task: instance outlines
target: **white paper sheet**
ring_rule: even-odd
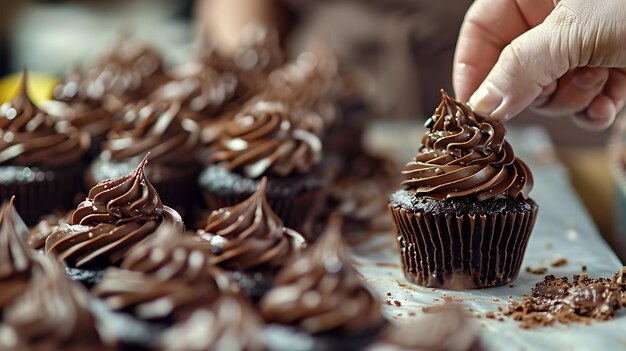
[[[563,276],[586,273],[593,277],[610,277],[623,266],[620,261],[603,240],[570,185],[567,173],[554,157],[548,137],[537,128],[520,131],[510,131],[509,136],[517,155],[529,164],[535,177],[535,186],[530,196],[540,205],[540,213],[533,233],[530,239],[521,271],[512,288],[508,286],[482,290],[458,291],[424,288],[408,282],[403,275],[391,232],[383,233],[366,243],[354,248],[354,257],[356,265],[366,281],[380,294],[383,301],[389,300],[391,305],[385,304],[385,314],[394,321],[400,322],[424,316],[421,308],[443,303],[445,294],[460,302],[475,315],[483,315],[475,320],[485,345],[491,350],[605,350],[626,349],[626,310],[620,310],[614,320],[586,325],[574,324],[528,330],[520,329],[518,323],[505,317],[503,321],[484,318],[487,311],[495,312],[509,300],[519,300],[521,295],[530,293],[530,289],[545,276],[526,273],[525,267],[548,267],[548,274]],[[421,128],[402,125],[384,125],[371,136],[376,144],[389,150],[399,147],[408,160],[415,151],[423,132]],[[556,269],[550,266],[551,261],[559,257],[566,257],[569,263]],[[396,141],[402,141],[406,145],[396,145]],[[588,267],[586,272],[582,272],[582,266]],[[394,305],[397,300],[401,306]]]

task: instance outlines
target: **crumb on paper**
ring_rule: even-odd
[[[546,274],[548,270],[547,268],[542,266],[538,267],[533,267],[527,266],[525,270],[528,273],[536,275],[541,275]]]
[[[393,301],[394,305],[399,307],[402,306],[401,302],[397,300],[395,300]]]
[[[553,248],[554,246],[552,242],[547,242],[545,245],[545,249],[548,250],[554,249]]]
[[[412,311],[407,313],[409,314],[407,315],[412,316],[416,316],[416,313]]]
[[[492,302],[500,302],[500,299],[499,298],[496,298],[492,299]]]
[[[513,288],[516,286],[513,284],[509,284],[509,286],[508,284],[509,288]]]
[[[390,291],[388,291],[387,294],[387,296],[391,296],[392,295]]]
[[[567,258],[563,257],[558,257],[551,261],[551,266],[554,267],[559,267],[564,266],[568,264],[568,262]]]
[[[386,302],[387,305],[392,305],[392,304],[391,300],[387,299]]]
[[[611,278],[590,278],[586,275],[574,275],[572,282],[566,277],[557,278],[553,275],[545,276],[544,280],[536,284],[529,295],[523,295],[519,301],[511,301],[506,304],[503,314],[520,323],[520,328],[529,329],[552,326],[558,323],[563,324],[578,323],[588,325],[595,321],[604,321],[613,319],[617,310],[623,308],[623,297],[626,292],[626,286],[622,278],[626,276],[626,266]]]
[[[496,316],[494,312],[490,311],[489,311],[485,313],[485,317],[491,319],[495,319]]]
[[[589,269],[588,268],[586,265],[583,265],[581,268],[582,271],[585,272]]]
[[[565,234],[566,238],[571,241],[575,241],[578,240],[579,235],[577,231],[573,229],[570,229],[565,232]]]

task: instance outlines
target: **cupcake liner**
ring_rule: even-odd
[[[518,275],[526,247],[535,222],[538,209],[535,204],[530,211],[508,212],[492,214],[434,214],[414,212],[398,207],[389,206],[392,214],[405,276],[419,285],[455,289],[484,288],[504,285],[514,280]]]
[[[311,241],[315,239],[311,229],[314,219],[319,211],[325,197],[325,192],[322,182],[316,182],[306,186],[290,187],[287,185],[278,184],[269,177],[266,189],[266,197],[271,208],[281,219],[286,227],[296,230],[306,237],[307,240]],[[233,191],[214,191],[204,188],[202,192],[205,202],[210,210],[214,210],[235,205],[242,202],[252,195],[256,187],[253,190],[231,189]]]
[[[3,175],[0,184],[0,199],[7,200],[12,196],[16,195],[15,204],[16,209],[27,225],[32,226],[36,224],[42,216],[51,213],[55,210],[67,210],[75,206],[75,198],[78,193],[84,191],[84,184],[82,178],[83,165],[79,164],[59,169],[47,169],[12,166],[4,166],[0,171]],[[13,179],[5,181],[8,176]],[[6,171],[7,177],[3,176]]]

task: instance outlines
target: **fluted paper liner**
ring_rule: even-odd
[[[53,210],[62,209],[66,210],[74,207],[74,199],[77,193],[84,191],[84,184],[82,180],[82,165],[76,165],[57,169],[45,170],[34,168],[30,169],[36,174],[31,179],[21,182],[17,181],[13,182],[0,184],[0,199],[7,200],[12,196],[16,195],[15,206],[16,209],[27,225],[32,226],[36,224],[42,216],[53,212]]]
[[[481,288],[494,287],[510,283],[517,277],[530,235],[534,226],[538,209],[535,204],[531,210],[520,212],[506,212],[499,214],[427,214],[389,206],[393,217],[403,269],[406,277],[419,285],[455,289]]]

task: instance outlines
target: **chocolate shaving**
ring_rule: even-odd
[[[554,267],[559,267],[564,266],[568,264],[568,260],[566,258],[562,257],[558,257],[551,261],[551,266]]]
[[[606,278],[591,279],[586,275],[575,275],[571,284],[566,277],[557,278],[551,274],[547,276],[533,288],[530,295],[523,295],[520,301],[513,301],[508,303],[504,311],[504,315],[520,322],[520,327],[527,329],[553,325],[557,323],[569,324],[574,323],[580,323],[589,324],[593,321],[603,321],[613,319],[615,311],[621,309],[626,301],[624,296],[626,291],[626,266],[623,269],[616,273],[612,279]]]

